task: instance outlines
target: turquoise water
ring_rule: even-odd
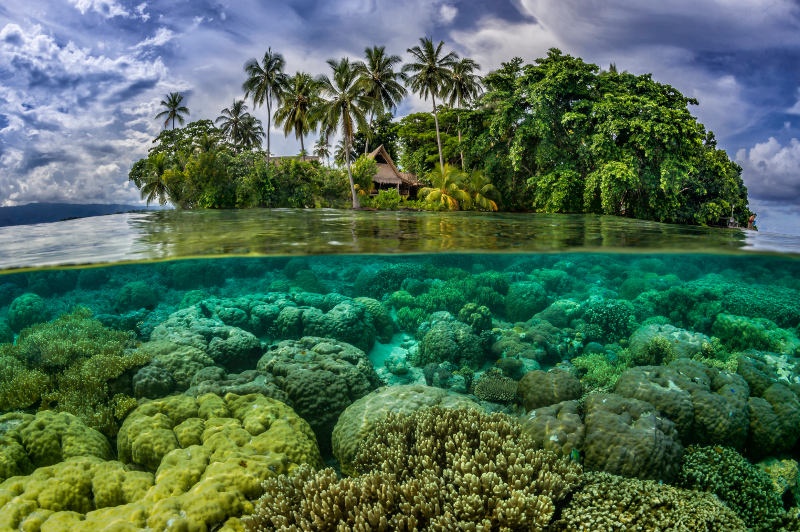
[[[653,500],[700,500],[671,486],[715,493],[724,502],[683,512],[710,516],[703,526],[762,530],[796,526],[797,443],[800,438],[800,238],[723,229],[701,229],[594,216],[354,213],[347,211],[146,212],[0,229],[0,528],[34,530],[44,521],[55,530],[100,529],[100,524],[125,522],[138,529],[166,529],[180,525],[240,530],[239,518],[254,511],[262,481],[306,463],[365,474],[355,449],[386,411],[411,413],[422,405],[463,406],[503,416],[518,436],[510,439],[563,456],[566,466],[611,474],[640,497],[638,502],[609,502],[604,510],[582,506],[592,487],[621,494],[606,477],[575,477],[562,494],[529,480],[526,495],[549,496],[555,512],[513,526],[494,510],[508,488],[476,492],[492,527],[580,529],[576,514],[591,515],[625,505],[654,508],[629,519],[648,530],[648,523],[690,523],[675,502],[668,513]],[[511,486],[510,459],[495,456],[490,469]],[[476,433],[467,457],[492,447],[489,433]],[[67,486],[45,490],[36,482],[59,477]],[[445,486],[464,480],[453,473],[440,473]],[[401,513],[399,502],[384,505],[383,514]],[[434,518],[420,513],[420,527],[434,526]],[[460,528],[479,519],[461,514]],[[441,494],[441,513],[453,503]],[[316,487],[317,498],[334,492]],[[471,445],[466,435],[452,445]],[[461,434],[456,420],[447,432]]]

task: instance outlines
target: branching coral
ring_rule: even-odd
[[[391,414],[377,424],[360,448],[355,464],[362,476],[338,480],[331,469],[315,473],[301,468],[296,475],[279,477],[265,483],[266,493],[258,502],[255,515],[245,520],[250,530],[297,529],[333,530],[337,528],[381,530],[523,530],[542,529],[550,523],[556,508],[578,486],[581,467],[546,451],[533,451],[532,442],[512,419],[502,414],[483,414],[477,411],[430,408],[407,414]]]
[[[734,512],[712,495],[676,488],[656,482],[624,478],[605,473],[588,473],[584,475],[586,483],[573,497],[555,524],[549,530],[554,531],[579,531],[583,532],[627,530],[674,530],[678,531],[719,530],[730,532],[745,532],[747,528]]]

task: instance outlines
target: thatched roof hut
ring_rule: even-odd
[[[377,191],[393,188],[397,189],[401,195],[408,196],[415,199],[418,189],[422,186],[414,174],[399,171],[389,154],[382,144],[367,156],[376,161],[377,167],[377,171],[372,180]]]

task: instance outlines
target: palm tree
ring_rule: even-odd
[[[215,123],[220,124],[222,133],[228,137],[233,145],[238,149],[245,148],[249,148],[259,144],[263,135],[263,128],[260,121],[247,112],[247,106],[244,100],[234,100],[231,106],[222,110],[220,115],[216,118]]]
[[[453,65],[451,79],[446,89],[448,97],[448,102],[451,107],[463,108],[464,104],[472,101],[477,98],[481,91],[481,79],[479,75],[474,72],[481,67],[475,61],[469,58],[462,58]],[[460,115],[457,115],[458,129],[458,137],[462,170],[464,170],[464,163],[463,150],[461,146],[462,139],[460,125]]]
[[[164,126],[165,129],[171,120],[172,124],[172,129],[175,129],[175,121],[177,120],[181,126],[185,123],[184,115],[189,115],[189,109],[182,104],[184,96],[178,92],[171,92],[159,104],[166,109],[157,114],[155,117],[157,120],[165,117]]]
[[[243,148],[261,148],[262,139],[265,137],[265,132],[261,121],[247,112],[242,118],[242,121],[240,135],[240,143]]]
[[[163,176],[168,168],[169,164],[166,154],[162,152],[156,154],[148,160],[146,170],[145,178],[140,190],[141,198],[145,200],[147,205],[156,200],[163,206],[169,200],[170,194],[169,190]]]
[[[367,132],[365,146],[365,154],[369,153],[369,136],[375,114],[394,110],[407,92],[402,83],[406,80],[405,73],[394,71],[394,66],[402,61],[398,55],[386,55],[384,45],[365,49],[366,62],[356,62],[355,67],[365,91],[375,102],[374,108],[370,110],[370,117],[369,122],[370,128]]]
[[[323,133],[328,136],[340,128],[343,137],[345,153],[352,152],[353,137],[357,128],[367,128],[366,112],[374,106],[372,99],[364,93],[363,87],[359,80],[356,70],[347,57],[337,61],[330,58],[327,62],[333,71],[333,78],[324,75],[318,80],[323,98],[319,104],[317,115],[320,121]],[[350,157],[346,157],[347,170],[351,191],[353,208],[359,208],[359,203],[352,174]]]
[[[337,143],[333,154],[334,158],[334,163],[339,167],[355,161],[358,155],[355,149],[351,145],[349,153],[348,152],[345,139],[341,138]]]
[[[274,116],[277,124],[283,124],[283,131],[287,137],[293,129],[301,145],[301,152],[305,158],[304,136],[316,128],[312,115],[318,104],[319,97],[317,84],[310,74],[298,71],[293,78],[288,79],[282,91],[281,98],[281,105],[277,108]]]
[[[475,170],[467,175],[464,181],[464,186],[466,191],[470,196],[470,204],[478,210],[493,211],[497,211],[498,207],[495,199],[499,199],[499,194],[497,190],[488,178],[479,170]]]
[[[402,71],[407,74],[412,73],[408,78],[409,87],[426,100],[429,95],[432,100],[440,162],[440,170],[444,175],[444,164],[436,106],[436,96],[442,97],[452,75],[453,68],[459,57],[453,50],[442,56],[443,40],[435,46],[430,38],[420,38],[420,45],[408,49],[407,52],[411,54],[416,62],[409,63],[403,66]]]
[[[274,98],[279,103],[281,88],[285,82],[286,76],[283,72],[285,61],[281,54],[273,53],[269,47],[260,64],[257,59],[249,59],[243,68],[248,76],[242,87],[245,92],[245,98],[251,96],[255,107],[266,103],[268,123],[266,132],[267,144],[267,161],[269,165],[270,154],[270,134],[272,114],[272,102]]]
[[[459,210],[459,208],[467,208],[471,203],[471,199],[469,193],[462,189],[463,174],[459,169],[448,164],[443,166],[440,170],[435,168],[428,176],[433,186],[421,188],[418,192],[418,197],[429,203],[438,203],[445,208],[449,210]]]
[[[328,137],[326,135],[322,135],[317,141],[314,146],[313,154],[321,159],[327,160],[329,165],[331,152],[330,149],[330,145]]]

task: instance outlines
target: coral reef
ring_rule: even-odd
[[[784,513],[782,503],[778,493],[774,490],[769,476],[732,449],[720,446],[691,446],[686,449],[678,480],[681,486],[698,491],[713,493],[737,514],[747,526],[757,531],[775,530]]]
[[[410,413],[423,408],[436,406],[442,408],[470,408],[479,409],[478,403],[468,397],[441,389],[422,385],[400,385],[388,387],[382,387],[354,402],[341,413],[332,433],[332,447],[334,456],[339,462],[342,472],[349,474],[355,473],[352,463],[360,444],[374,428],[376,424],[390,412]]]
[[[118,444],[119,461],[111,461],[91,454],[90,449],[74,450],[66,455],[67,445],[63,443],[63,461],[35,469],[30,475],[13,477],[0,484],[0,529],[89,531],[98,530],[242,530],[239,516],[253,512],[253,503],[264,491],[263,482],[270,477],[290,472],[303,462],[320,468],[321,458],[309,426],[284,404],[258,395],[238,396],[231,394],[224,397],[209,394],[196,399],[186,396],[177,396],[144,403],[129,415],[121,429]],[[65,434],[72,428],[68,425],[60,430]]]
[[[561,513],[560,518],[547,530],[556,531],[579,531],[584,532],[626,530],[678,530],[683,531],[716,530],[730,532],[744,532],[749,529],[736,514],[712,495],[677,488],[652,481],[625,478],[605,473],[584,473],[584,484],[573,496]]]
[[[517,393],[526,412],[542,407],[570,400],[579,399],[582,393],[582,387],[580,381],[568,372],[557,368],[547,372],[539,370],[527,372],[520,380]]]
[[[586,398],[584,465],[589,470],[600,471],[633,478],[670,481],[677,473],[683,449],[673,422],[659,414],[653,405],[643,401],[625,398],[616,394],[592,394]]]
[[[517,395],[518,383],[514,379],[504,376],[501,370],[495,368],[491,368],[482,374],[475,383],[474,388],[474,394],[479,400],[507,404],[516,401]]]
[[[50,315],[43,300],[39,295],[29,292],[16,297],[10,304],[7,316],[8,325],[14,330],[18,332],[29,326],[46,321]]]
[[[578,485],[581,471],[578,465],[545,451],[533,450],[529,439],[511,418],[502,414],[483,414],[475,410],[430,408],[407,414],[390,413],[367,437],[355,460],[355,468],[360,474],[357,478],[337,480],[331,469],[315,473],[307,468],[299,469],[296,474],[266,481],[266,494],[259,500],[255,515],[245,520],[249,530],[268,530],[279,528],[311,529],[333,525],[374,530],[460,530],[477,529],[520,530],[543,529],[550,523],[557,507]]]
[[[505,301],[505,316],[508,321],[513,322],[523,322],[531,319],[534,315],[543,310],[549,305],[547,294],[544,288],[540,283],[533,281],[521,281],[510,284]]]
[[[257,363],[257,370],[272,377],[276,386],[285,392],[288,397],[288,402],[300,416],[307,420],[316,434],[322,450],[326,455],[330,448],[330,436],[341,413],[351,404],[378,387],[381,383],[365,352],[349,344],[325,338],[304,337],[298,340],[286,340],[272,346]]]
[[[646,366],[631,368],[621,375],[616,384],[615,392],[623,396],[647,401],[674,422],[682,442],[704,444],[723,443],[741,450],[746,441],[750,417],[748,411],[749,386],[740,375],[709,367],[699,362],[680,358],[667,366]]]

